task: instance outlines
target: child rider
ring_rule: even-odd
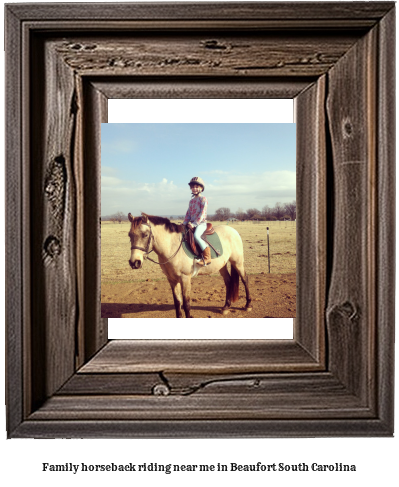
[[[206,217],[207,219],[207,207],[208,205],[207,198],[201,194],[205,189],[204,181],[199,177],[193,177],[188,184],[192,192],[192,198],[189,203],[189,205],[183,224],[189,226],[189,228],[194,229],[194,239],[201,249],[202,253],[202,259],[197,259],[196,263],[201,266],[207,265],[211,263],[211,254],[210,249],[204,240],[202,240],[201,236],[205,231],[207,227]]]

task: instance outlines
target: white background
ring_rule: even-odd
[[[5,410],[1,420],[3,436],[0,443],[2,479],[19,486],[28,481],[30,485],[53,486],[55,482],[60,486],[86,485],[91,482],[101,486],[117,481],[120,486],[145,485],[155,483],[174,486],[201,486],[205,483],[218,486],[223,481],[233,485],[250,484],[254,486],[274,485],[317,486],[328,487],[362,485],[398,485],[397,460],[399,456],[398,440],[393,438],[349,439],[334,438],[306,439],[244,439],[168,440],[6,440],[5,425]],[[338,462],[357,465],[356,473],[329,473],[309,472],[287,473],[212,473],[204,474],[184,473],[167,475],[163,473],[134,474],[130,473],[75,474],[69,473],[41,473],[42,462],[61,464],[67,462],[92,464],[117,463],[140,463],[209,464],[237,462],[243,464],[258,462],[296,464],[301,462],[327,464]],[[1,266],[1,307],[4,311],[4,267]],[[2,52],[2,70],[1,83],[4,88],[4,53]],[[4,224],[4,203],[1,197],[0,216]],[[4,397],[4,376],[2,372],[0,390]],[[1,334],[1,350],[4,351],[3,334]],[[4,236],[0,241],[4,256]],[[3,116],[1,120],[4,135]],[[0,177],[4,177],[0,170]]]

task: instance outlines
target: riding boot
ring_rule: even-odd
[[[203,252],[202,259],[197,260],[196,263],[201,266],[209,265],[211,262],[211,252],[209,247],[206,247],[204,251]]]

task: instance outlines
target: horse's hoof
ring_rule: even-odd
[[[225,316],[229,313],[229,310],[227,309],[222,309],[222,315]]]

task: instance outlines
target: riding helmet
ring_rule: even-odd
[[[193,177],[188,184],[191,188],[191,185],[197,184],[203,187],[202,192],[205,190],[205,185],[203,179],[199,177]]]

